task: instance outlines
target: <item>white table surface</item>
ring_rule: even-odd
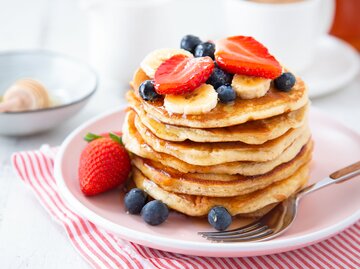
[[[0,137],[0,268],[65,268],[70,269],[89,268],[86,262],[78,255],[69,242],[63,229],[51,220],[49,216],[36,200],[33,194],[13,173],[10,166],[10,157],[13,152],[38,148],[45,143],[55,146],[60,144],[65,137],[78,125],[109,108],[124,104],[123,91],[114,84],[107,81],[101,81],[100,89],[86,108],[73,118],[55,130],[50,132],[34,136],[19,138]],[[68,0],[14,0],[10,1],[0,0],[0,50],[31,48],[47,48],[74,55],[86,60],[86,51],[84,47],[86,37],[84,15],[78,7],[76,1]],[[312,101],[312,105],[321,109],[344,124],[360,133],[360,73],[355,80],[341,90],[332,94]],[[106,97],[105,92],[112,93],[112,97]],[[66,14],[66,20],[63,19],[62,14]],[[76,42],[83,39],[84,42]],[[48,14],[46,18],[43,14]]]

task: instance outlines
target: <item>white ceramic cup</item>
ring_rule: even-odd
[[[170,26],[167,22],[171,20],[171,15],[168,11],[171,0],[84,0],[81,2],[83,9],[87,10],[89,35],[88,41],[90,62],[98,71],[102,78],[111,79],[116,81],[124,85],[130,81],[134,72],[142,59],[147,53],[156,48],[165,47],[172,38],[173,32]]]
[[[226,11],[228,35],[245,35],[252,36],[265,45],[274,56],[285,66],[297,72],[304,70],[311,64],[316,43],[320,37],[326,34],[329,30],[332,24],[335,6],[334,0],[305,0],[289,3],[279,3],[275,4],[265,3],[260,3],[247,0],[228,0]]]
[[[128,84],[136,68],[138,68],[141,60],[154,49],[172,47],[179,47],[181,38],[187,34],[199,35],[204,40],[223,37],[225,25],[224,14],[225,1],[213,0],[100,0],[80,0],[81,6],[86,12],[88,20],[88,34],[89,60],[103,78],[110,79],[116,83]],[[214,8],[218,18],[215,24]]]

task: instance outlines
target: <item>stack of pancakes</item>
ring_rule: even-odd
[[[258,98],[245,100],[238,98],[231,104],[219,104],[210,112],[198,115],[190,115],[170,114],[164,107],[162,98],[152,101],[144,101],[138,94],[139,85],[149,78],[142,70],[138,68],[131,84],[133,89],[126,94],[130,104],[123,128],[123,141],[132,156],[133,166],[133,181],[137,187],[147,192],[152,198],[161,200],[170,208],[190,216],[205,216],[213,206],[224,206],[231,215],[252,216],[260,216],[266,213],[275,205],[301,189],[306,183],[308,179],[312,147],[307,119],[308,107],[307,89],[300,77],[290,92],[283,92],[271,87],[265,96]]]

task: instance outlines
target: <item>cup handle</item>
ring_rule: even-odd
[[[320,16],[319,23],[320,21],[319,34],[322,35],[327,34],[330,30],[331,29],[335,13],[335,9],[336,3],[335,5],[335,0],[320,0]]]

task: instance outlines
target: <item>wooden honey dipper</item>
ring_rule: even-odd
[[[50,99],[47,91],[44,86],[37,81],[32,79],[22,79],[15,82],[5,93],[3,97],[3,101],[0,105],[0,112],[15,112],[40,109],[50,107]]]

